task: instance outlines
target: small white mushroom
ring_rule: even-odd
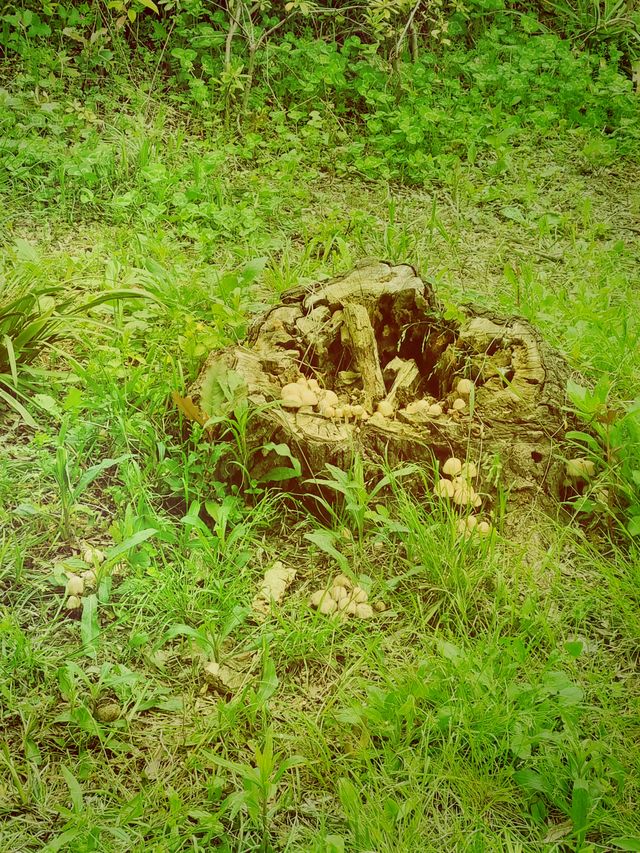
[[[394,411],[394,406],[390,402],[386,400],[381,400],[377,405],[377,412],[383,416],[389,418],[393,417]]]
[[[68,611],[72,611],[76,610],[80,608],[82,603],[80,598],[74,595],[68,597],[66,601],[65,606]]]
[[[351,598],[358,604],[367,602],[368,598],[367,592],[359,586],[354,586],[351,594]]]
[[[328,596],[327,590],[321,589],[314,592],[309,599],[309,603],[311,607],[318,608],[324,598]]]
[[[475,505],[474,503],[477,496],[474,490],[467,481],[459,477],[453,483],[454,487],[453,500],[457,505],[464,506]]]
[[[490,535],[492,531],[492,527],[489,523],[485,521],[480,521],[477,525],[476,529],[478,534],[483,537],[486,537]]]
[[[438,481],[433,490],[435,495],[440,498],[451,498],[454,494],[454,485],[450,480],[443,478]]]
[[[346,599],[349,595],[346,588],[342,586],[334,586],[330,591],[330,595],[336,602],[340,602],[342,599]]]
[[[457,398],[453,401],[452,408],[455,411],[463,411],[466,407],[466,401],[461,398]]]
[[[406,414],[411,415],[429,414],[430,405],[427,400],[422,399],[411,402],[405,407]]]
[[[594,476],[595,472],[595,465],[593,461],[585,458],[567,460],[566,467],[567,476],[573,479],[588,479]]]
[[[91,592],[96,589],[97,585],[97,578],[96,573],[92,570],[87,570],[82,573],[81,577],[84,583],[84,590]]]
[[[347,589],[351,589],[353,585],[351,581],[347,576],[343,574],[339,574],[333,582],[334,587],[337,586],[341,586]]]
[[[72,573],[68,579],[66,586],[65,594],[68,596],[82,596],[84,591],[85,584],[83,578],[82,578]]]
[[[429,416],[436,417],[443,415],[443,410],[442,406],[438,403],[434,403],[429,406],[428,412]]]
[[[323,598],[318,607],[319,612],[325,615],[329,615],[336,612],[338,605],[334,599],[328,595]]]
[[[467,462],[462,465],[460,472],[460,476],[468,480],[476,477],[478,472],[475,463],[471,462]]]
[[[302,386],[296,383],[291,383],[284,386],[281,391],[281,400],[283,407],[299,409],[303,404],[301,397]]]
[[[478,523],[476,517],[472,515],[468,516],[468,517],[459,519],[457,523],[457,532],[467,538],[472,534]]]
[[[307,380],[307,384],[308,388],[317,393],[321,390],[319,384],[317,380],[313,378]]]
[[[92,564],[96,563],[101,564],[106,558],[106,554],[99,549],[89,546],[84,551],[82,557],[83,561],[88,564]]]
[[[462,462],[458,458],[452,457],[445,461],[444,465],[442,469],[443,473],[448,476],[455,476],[459,475],[462,468]]]
[[[339,403],[339,399],[337,395],[334,391],[330,390],[323,390],[318,393],[321,405],[337,406]]]
[[[355,419],[363,419],[365,412],[365,408],[361,405],[358,404],[351,406],[351,412]]]
[[[322,405],[319,411],[321,415],[327,418],[332,419],[336,418],[336,410],[333,406],[329,405]]]
[[[356,617],[363,619],[368,619],[374,616],[374,611],[372,607],[368,604],[364,603],[356,604],[355,613]]]
[[[459,380],[456,386],[456,392],[462,397],[469,397],[474,387],[474,383],[470,380],[464,378]]]
[[[380,613],[385,611],[386,609],[386,605],[384,601],[380,600],[377,600],[372,604],[374,611]]]

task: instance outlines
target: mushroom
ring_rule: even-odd
[[[298,409],[304,406],[315,406],[318,402],[318,398],[315,392],[310,389],[306,385],[302,385],[300,382],[287,384],[282,388],[281,395],[282,405],[288,408]]]
[[[320,405],[331,406],[336,406],[339,404],[339,400],[338,396],[334,391],[330,390],[321,390],[318,394],[320,402]]]
[[[84,551],[82,557],[83,561],[88,564],[93,564],[97,563],[100,564],[106,560],[106,554],[102,550],[89,546]]]
[[[475,492],[472,486],[464,479],[458,476],[453,483],[454,490],[453,495],[453,500],[457,505],[464,506],[476,506],[476,500],[479,496]]]
[[[352,599],[358,604],[367,602],[368,597],[366,591],[359,586],[354,586],[351,595]]]
[[[452,457],[445,461],[444,465],[442,470],[445,475],[451,476],[455,476],[459,475],[462,469],[462,463],[458,458]]]
[[[327,405],[323,405],[325,406],[321,406],[319,411],[321,415],[327,418],[332,419],[336,418],[336,410],[333,406]]]
[[[595,472],[595,465],[593,461],[585,458],[580,458],[576,459],[568,460],[566,464],[566,472],[568,477],[572,479],[588,479],[594,476]]]
[[[457,398],[452,402],[452,407],[453,411],[463,411],[466,407],[466,401],[461,398]]]
[[[368,604],[364,603],[356,604],[355,611],[355,615],[359,618],[364,619],[368,619],[374,616],[374,611],[372,607]]]
[[[474,384],[471,380],[463,378],[459,380],[456,386],[456,393],[462,397],[469,397],[474,388]]]
[[[442,498],[451,498],[454,494],[454,484],[449,480],[445,478],[441,478],[435,486],[433,491],[436,496]]]
[[[73,574],[68,577],[68,579],[65,592],[66,596],[82,596],[84,591],[85,584],[83,578]]]
[[[477,518],[472,515],[465,518],[460,518],[457,523],[457,529],[458,533],[468,539],[473,533],[478,523]]]
[[[428,400],[421,399],[411,402],[405,407],[405,411],[407,415],[413,415],[428,414],[430,407]]]
[[[378,600],[373,603],[373,607],[374,611],[380,613],[385,611],[386,610],[386,606],[385,602],[381,600]]]
[[[308,379],[306,383],[308,388],[317,393],[317,392],[321,391],[320,386],[318,382],[315,378],[310,378],[312,379]]]
[[[492,530],[492,526],[486,521],[482,521],[477,524],[476,530],[479,535],[483,537],[487,537],[491,534]]]
[[[465,462],[461,467],[460,476],[468,480],[476,477],[478,472],[475,463],[471,462]]]
[[[444,413],[442,407],[439,403],[435,403],[430,405],[427,412],[429,416],[436,417],[440,416]]]
[[[84,583],[84,590],[90,592],[96,589],[97,585],[97,578],[96,573],[92,570],[87,570],[82,573],[81,578]]]
[[[67,597],[65,606],[68,611],[72,611],[77,610],[81,607],[81,603],[82,603],[80,598],[74,595]]]
[[[353,585],[351,581],[347,576],[343,574],[339,574],[335,579],[333,583],[334,586],[341,586],[347,589],[351,589]]]
[[[351,406],[351,412],[354,418],[359,420],[363,419],[366,413],[364,407],[358,404]]]
[[[342,586],[334,586],[329,593],[334,600],[339,603],[343,599],[349,598],[349,594],[346,588]]]
[[[313,593],[309,599],[309,603],[312,607],[316,608],[320,605],[322,601],[328,594],[326,590],[320,589]]]
[[[390,402],[386,400],[381,400],[377,405],[377,412],[384,417],[388,417],[389,418],[393,417],[394,411],[394,406]]]
[[[338,603],[334,599],[329,596],[324,596],[317,609],[321,613],[325,615],[329,615],[335,612],[338,608]]]

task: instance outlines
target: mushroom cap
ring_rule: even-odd
[[[472,462],[467,462],[462,465],[460,472],[460,476],[467,479],[471,479],[476,477],[478,472],[476,464]]]
[[[428,413],[430,416],[435,417],[442,415],[443,411],[442,406],[438,403],[434,403],[429,406]]]
[[[314,391],[309,388],[301,388],[300,394],[300,398],[303,405],[314,406],[318,404],[318,396]]]
[[[336,612],[338,608],[338,604],[330,595],[326,595],[320,603],[318,607],[319,612],[325,615],[329,615]]]
[[[331,405],[321,405],[319,411],[322,416],[332,419],[336,417],[336,409]]]
[[[366,591],[359,586],[354,586],[351,595],[352,600],[359,604],[364,603],[368,600],[368,595]]]
[[[321,390],[318,381],[314,378],[312,378],[307,380],[307,387],[313,391],[317,392]]]
[[[470,380],[465,378],[461,378],[458,382],[456,386],[456,392],[461,396],[465,397],[470,395],[474,387],[474,383]]]
[[[454,484],[449,480],[445,478],[441,478],[436,484],[433,491],[436,496],[442,498],[451,498],[454,494]]]
[[[328,595],[327,591],[323,589],[319,589],[310,596],[309,603],[311,607],[318,608],[324,598]]]
[[[339,404],[339,399],[337,394],[333,391],[328,389],[319,392],[319,396],[321,404],[325,405],[336,406]]]
[[[82,577],[72,574],[68,579],[65,592],[67,596],[82,596],[84,589],[85,583]]]
[[[430,404],[428,400],[421,399],[410,402],[405,408],[405,412],[409,415],[420,414],[428,414],[430,408]]]
[[[453,411],[463,411],[466,407],[466,403],[464,399],[458,397],[453,401],[452,405]]]
[[[380,600],[377,600],[372,604],[374,611],[380,613],[385,611],[386,609],[386,605],[384,601]]]
[[[97,578],[96,573],[92,570],[87,570],[82,573],[81,577],[84,583],[84,590],[91,591],[95,589],[97,585]]]
[[[66,606],[66,609],[70,611],[79,609],[82,603],[80,598],[76,595],[72,595],[67,598],[65,606]]]
[[[489,536],[492,531],[492,526],[486,521],[482,521],[477,524],[476,530],[479,535],[484,537]]]
[[[282,387],[281,396],[282,405],[289,408],[298,408],[303,405],[301,394],[303,387],[297,383],[290,383]]]
[[[353,585],[351,580],[344,574],[340,574],[334,579],[333,583],[334,587],[337,586],[341,586],[347,589],[351,589]]]
[[[374,613],[373,608],[369,604],[365,603],[358,603],[355,608],[355,614],[357,618],[366,619],[373,617]]]
[[[454,481],[453,485],[454,487],[453,500],[457,505],[464,506],[475,505],[474,503],[477,496],[473,488],[466,480],[458,476]]]
[[[336,602],[340,602],[342,599],[346,599],[350,596],[346,588],[342,586],[334,586],[330,591],[330,595]]]
[[[445,475],[452,476],[458,476],[462,468],[462,464],[461,460],[455,457],[451,457],[445,461],[444,465],[442,470]]]
[[[394,413],[394,407],[392,403],[386,400],[382,400],[377,404],[376,411],[385,417],[392,417]]]
[[[351,407],[351,412],[353,416],[357,419],[362,419],[365,414],[365,408],[361,405],[357,404],[352,406]]]

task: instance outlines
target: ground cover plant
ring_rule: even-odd
[[[632,76],[638,53],[638,13],[632,4],[485,2],[343,6],[122,2],[114,3],[13,3],[0,11],[0,782],[0,850],[103,851],[640,850],[639,784],[640,289],[640,126]],[[243,341],[253,319],[289,288],[344,273],[366,258],[414,264],[452,314],[460,300],[527,318],[578,372],[567,387],[566,407],[576,417],[570,448],[594,463],[595,475],[555,521],[530,513],[527,541],[511,540],[500,528],[485,539],[460,537],[456,516],[436,496],[417,497],[397,469],[367,477],[361,463],[315,472],[326,491],[314,500],[288,447],[277,447],[278,467],[255,479],[246,428],[251,415],[227,384],[228,425],[218,444],[185,411],[184,397],[209,352]],[[338,588],[341,574],[379,609],[371,618],[343,621],[308,605],[315,592]]]

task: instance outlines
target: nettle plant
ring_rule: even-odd
[[[604,517],[621,526],[629,536],[640,537],[640,397],[627,403],[615,403],[611,398],[610,382],[602,380],[592,390],[573,381],[569,382],[567,392],[573,411],[585,426],[585,431],[575,430],[567,433],[567,437],[593,465],[596,475],[589,489],[583,494],[573,499],[573,505],[579,513],[595,517]]]

